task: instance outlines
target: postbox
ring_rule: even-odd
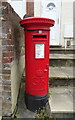
[[[54,24],[54,20],[48,19],[49,18],[35,17],[29,17],[31,18],[27,18],[20,21],[20,25],[24,28],[25,36],[25,62],[26,66],[25,67],[26,75],[25,92],[25,102],[28,109],[32,111],[38,110],[40,108],[44,107],[46,103],[48,100],[48,81],[49,65],[49,56],[50,34],[50,26],[51,28]]]

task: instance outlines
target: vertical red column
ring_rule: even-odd
[[[25,20],[20,21],[21,26],[24,27],[25,33],[25,44],[26,48],[25,46],[26,60],[25,59],[26,63],[26,82],[25,95],[25,99],[26,105],[28,109],[34,111],[44,106],[45,106],[45,105],[48,100],[48,81],[49,65],[49,43],[50,35],[49,37],[50,31],[50,26],[51,28],[54,24],[54,20],[53,20],[46,18],[34,17],[30,17],[32,18],[23,19]]]

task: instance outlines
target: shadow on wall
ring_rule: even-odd
[[[21,80],[23,72],[24,72],[25,64],[25,54],[24,50],[25,52],[24,45],[24,33],[22,29],[19,24],[18,22],[18,24],[14,23],[13,24],[14,27],[13,32],[13,37],[12,35],[14,42],[14,51],[15,53],[13,62],[10,64],[12,64],[11,67],[11,86],[12,90],[11,88],[12,92],[12,110],[14,111],[17,101],[19,90]]]

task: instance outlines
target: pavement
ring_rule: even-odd
[[[25,93],[25,85],[24,82],[21,83],[21,87],[20,87],[20,94],[19,93],[18,104],[17,104],[17,112],[15,113],[15,116],[16,118],[14,120],[17,120],[19,118],[21,119],[21,118],[25,118],[25,120],[29,119],[29,120],[34,120],[36,118],[36,120],[41,120],[40,118],[37,118],[38,117],[42,116],[43,113],[39,114],[39,113],[37,113],[37,111],[34,112],[30,111],[26,108],[26,105],[25,105],[25,97],[24,97],[24,93]],[[45,112],[44,115],[46,118],[48,114],[48,117],[49,117],[48,120],[49,120],[49,118],[53,118],[53,116],[51,115],[51,110],[50,110],[49,102],[46,105],[45,107],[46,109],[45,109]],[[46,119],[47,119],[47,118]]]
[[[17,118],[28,118],[26,119],[31,118],[35,118],[36,113],[30,111],[26,108],[25,101],[25,95],[24,97],[25,93],[24,95],[25,91],[25,85],[23,81],[21,84],[20,90],[20,94],[18,100],[18,107],[17,111],[15,115]]]
[[[73,87],[67,86],[63,87],[65,86],[59,86],[57,87],[49,87],[49,91],[50,95],[49,100],[50,114],[52,114],[52,115],[56,117],[54,118],[59,118],[63,115],[61,114],[67,114],[66,116],[70,118],[74,117],[73,116],[72,112],[73,114]],[[26,107],[24,99],[24,95],[25,89],[24,91],[25,87],[23,86],[25,86],[23,82],[21,85],[20,93],[18,101],[18,108],[16,113],[16,117],[19,118],[35,118],[36,114],[36,111],[35,113],[28,110]]]
[[[73,93],[74,87],[69,85],[70,86],[51,86],[53,85],[49,86],[49,91],[50,95],[49,99],[50,111],[53,115],[54,116],[56,117],[54,118],[73,118],[73,111],[74,113],[73,106]],[[25,104],[24,97],[25,88],[24,81],[21,84],[20,93],[18,101],[18,107],[16,115],[17,118],[35,118],[36,114],[36,111],[35,113],[30,111],[27,109]],[[63,80],[65,78],[69,80],[69,79],[73,79],[74,81],[75,75],[73,74],[74,72],[74,68],[72,67],[50,67],[49,79],[50,78],[61,78],[60,81],[60,83],[62,79]]]
[[[49,98],[49,102],[51,110],[51,113],[57,118],[65,118],[63,117],[69,118],[73,118],[73,112],[75,112],[74,110],[73,103],[73,98],[74,100],[73,95],[73,87],[69,86],[64,86],[66,87],[62,86],[61,87],[59,86],[57,87],[53,87],[49,88],[50,97]]]

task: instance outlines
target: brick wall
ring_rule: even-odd
[[[29,15],[34,16],[34,4],[34,0],[33,1],[33,2],[28,2],[27,0],[26,5],[26,13]]]
[[[0,39],[0,117],[2,114],[2,39]],[[2,36],[2,23],[0,19],[0,36]],[[0,5],[1,7],[1,2]],[[0,13],[1,15],[1,10]]]
[[[24,56],[24,44],[23,31],[21,27],[19,25],[19,21],[21,20],[19,16],[17,15],[9,4],[5,2],[0,2],[0,33],[0,114],[2,114],[2,116],[10,116],[13,112],[15,108],[17,101],[18,94],[19,90],[20,83],[24,65],[24,63],[22,67],[21,64],[24,60],[23,54]],[[21,58],[22,57],[23,57],[23,59]],[[2,98],[1,96],[2,93]],[[15,74],[14,72],[15,70]],[[21,59],[21,62],[20,60]],[[21,67],[23,68],[20,68]]]

